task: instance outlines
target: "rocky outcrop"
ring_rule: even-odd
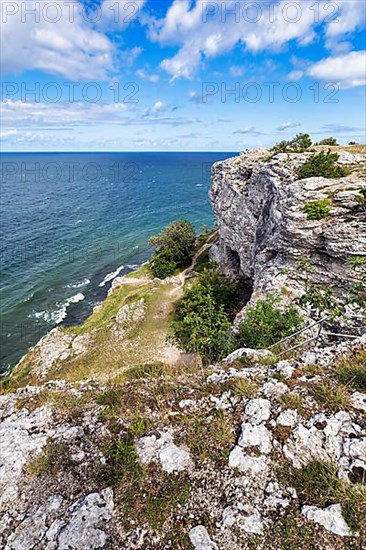
[[[266,161],[270,152],[263,150],[245,152],[236,157],[214,164],[212,171],[212,185],[210,197],[217,220],[219,232],[219,241],[212,254],[226,274],[247,284],[253,291],[253,299],[271,292],[279,292],[285,288],[292,298],[304,292],[305,281],[329,285],[338,292],[344,292],[345,287],[354,283],[356,278],[354,269],[347,262],[354,257],[366,255],[366,213],[357,200],[361,188],[366,185],[364,177],[360,173],[366,164],[366,155],[340,152],[340,163],[352,166],[353,171],[350,176],[339,179],[328,179],[317,177],[299,180],[296,172],[311,153],[279,154]],[[320,220],[309,220],[303,207],[306,203],[328,198],[331,208],[330,215]],[[301,269],[298,262],[304,258],[311,258],[311,269]]]
[[[196,550],[248,550],[252,548],[323,548],[327,550],[366,546],[366,420],[366,396],[363,371],[366,355],[366,337],[362,320],[348,338],[330,343],[319,337],[308,349],[298,348],[284,359],[272,350],[237,349],[219,363],[204,367],[197,363],[162,364],[153,360],[155,347],[166,333],[150,331],[149,355],[137,354],[146,336],[145,331],[171,316],[172,296],[180,297],[187,272],[194,277],[193,267],[177,277],[161,283],[146,276],[118,279],[109,294],[110,303],[100,305],[93,319],[81,331],[54,329],[38,343],[20,363],[13,388],[11,377],[0,394],[0,547],[9,550],[70,550],[87,549],[165,550],[191,547]],[[347,260],[366,255],[365,214],[355,197],[364,184],[359,174],[366,156],[342,153],[339,161],[357,170],[343,180],[297,179],[296,171],[308,154],[278,155],[267,161],[268,151],[247,152],[214,166],[211,199],[218,219],[219,239],[212,252],[223,270],[242,285],[244,296],[252,302],[275,292],[310,316],[314,314],[298,300],[312,284],[331,288],[340,296],[359,276]],[[317,221],[307,220],[303,203],[328,197],[332,209],[328,217]],[[344,303],[339,327],[356,311],[359,320],[364,312],[361,304]],[[313,468],[325,468],[327,487],[319,487]],[[92,379],[84,380],[92,359],[97,369]],[[338,367],[345,360],[346,382],[340,381]],[[160,289],[155,310],[149,297]],[[93,358],[98,338],[102,353]],[[129,285],[128,300],[119,287]],[[131,339],[134,331],[137,336],[137,349]],[[80,356],[77,370],[71,361]],[[127,356],[128,360],[121,368],[120,361]]]

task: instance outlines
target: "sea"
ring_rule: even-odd
[[[214,219],[208,197],[211,167],[214,162],[233,156],[238,153],[204,153],[6,153],[1,155],[0,164],[1,189],[0,288],[1,317],[0,322],[0,375],[7,373],[38,340],[55,326],[81,324],[90,314],[94,306],[105,298],[114,278],[130,272],[146,261],[150,257],[149,238],[177,219],[186,219],[192,222],[198,231],[203,227],[213,227]]]

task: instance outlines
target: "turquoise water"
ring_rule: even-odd
[[[148,239],[176,218],[187,218],[199,229],[202,225],[212,225],[214,221],[207,195],[210,184],[210,169],[213,162],[230,157],[236,153],[96,153],[2,154],[1,161],[1,264],[0,278],[1,320],[1,346],[0,373],[12,365],[49,330],[60,323],[73,324],[80,322],[90,313],[93,305],[105,297],[114,276],[125,273],[139,265],[149,257]]]

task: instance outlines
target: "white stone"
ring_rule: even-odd
[[[249,416],[252,423],[254,424],[258,424],[269,419],[271,414],[271,402],[266,399],[259,398],[251,400],[246,406],[245,409],[245,413]]]
[[[186,469],[190,469],[193,465],[190,455],[188,450],[177,446],[173,442],[173,436],[168,432],[161,432],[159,438],[154,435],[140,438],[136,445],[136,450],[140,461],[145,464],[152,462],[160,462],[161,465],[164,471],[171,473],[174,471],[182,471]]]
[[[70,507],[71,517],[69,522],[61,531],[58,537],[58,550],[68,550],[71,548],[74,550],[84,550],[87,548],[92,550],[104,547],[107,541],[107,536],[104,530],[106,526],[104,524],[112,518],[113,510],[113,490],[109,488],[99,493],[94,493],[90,494],[81,501],[79,501]]]
[[[195,550],[218,550],[218,546],[210,538],[207,530],[204,526],[200,525],[193,528],[189,531],[189,537],[192,544]]]
[[[342,515],[342,510],[340,504],[335,504],[327,507],[328,508],[323,509],[313,506],[303,506],[302,513],[306,518],[315,522],[323,526],[324,528],[333,533],[340,536],[352,536],[352,533]]]
[[[256,457],[256,456],[245,455],[241,447],[235,446],[231,452],[229,456],[229,468],[236,468],[252,477],[256,476],[257,474],[265,472],[269,468],[269,464],[267,458],[263,456]]]
[[[262,385],[262,392],[265,397],[272,397],[276,398],[280,397],[284,394],[289,391],[289,389],[287,385],[281,382],[279,382],[271,380]]]
[[[298,414],[296,410],[292,409],[288,409],[280,413],[276,420],[277,424],[284,426],[292,427],[296,425],[298,420]]]
[[[224,359],[224,362],[232,362],[242,357],[246,357],[251,360],[255,362],[256,361],[260,361],[261,359],[265,359],[274,358],[273,354],[269,350],[265,349],[257,349],[259,350],[248,348],[241,348],[236,350]]]
[[[175,445],[174,443],[169,443],[161,448],[159,452],[159,457],[161,465],[163,470],[169,473],[176,471],[182,471],[188,469],[192,466],[192,462],[188,451]]]
[[[353,406],[357,409],[361,410],[366,411],[366,394],[359,392],[354,392],[351,396],[350,400],[351,400]]]
[[[263,425],[254,425],[247,423],[242,423],[242,429],[241,434],[238,441],[238,445],[243,448],[252,447],[258,447],[260,452],[266,454],[270,453],[272,446],[271,442],[272,438],[270,431]]]

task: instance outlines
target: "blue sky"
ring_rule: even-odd
[[[333,134],[340,142],[365,141],[365,3],[361,0],[212,0],[26,0],[0,0],[3,31],[1,35],[1,65],[3,77],[1,95],[1,143],[3,151],[200,151],[236,151],[251,147],[267,146],[300,132],[310,132],[315,141]]]

